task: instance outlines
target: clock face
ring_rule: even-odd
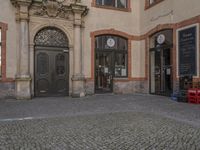
[[[115,40],[112,38],[108,38],[107,43],[108,46],[110,47],[114,47],[115,43]]]
[[[165,35],[164,34],[160,34],[157,38],[158,45],[159,44],[163,44],[165,41]]]

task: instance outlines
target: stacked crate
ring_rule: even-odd
[[[195,103],[196,105],[197,101],[198,93],[197,95],[198,91],[200,92],[200,90],[195,88],[191,88],[189,89],[188,90],[187,94],[188,102],[191,103]],[[199,94],[200,97],[200,93]]]

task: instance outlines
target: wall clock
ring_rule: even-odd
[[[115,40],[112,38],[108,38],[107,41],[107,45],[110,47],[114,47],[115,44]]]
[[[164,34],[160,34],[159,36],[158,34],[157,40],[158,44],[163,44],[165,41],[165,35]]]

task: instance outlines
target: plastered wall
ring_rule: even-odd
[[[84,72],[87,78],[91,76],[91,42],[90,33],[95,31],[109,29],[113,29],[124,32],[131,35],[132,34],[139,34],[139,1],[137,0],[131,0],[131,7],[132,11],[131,12],[127,12],[112,10],[105,9],[93,7],[91,7],[91,0],[82,0],[83,4],[88,6],[90,10],[88,14],[85,18],[85,23],[83,31],[84,37],[83,41],[84,57]]]
[[[177,23],[190,18],[200,15],[200,1],[198,0],[165,0],[162,2],[148,9],[144,10],[145,5],[145,1],[144,0],[140,0],[140,33],[143,34],[144,34],[156,26],[160,24],[162,24]]]
[[[132,77],[135,78],[145,78],[146,74],[145,73],[145,58],[146,60],[145,54],[146,56],[145,49],[145,40],[141,40],[143,41],[133,41],[132,44],[132,48],[133,46],[132,51]]]
[[[145,35],[145,38],[148,39],[150,35],[149,33],[153,34],[152,30],[153,30],[160,25],[171,24],[173,29],[173,25],[179,24],[182,28],[184,25],[179,23],[188,20],[200,15],[200,1],[198,0],[165,0],[160,3],[150,8],[145,10],[145,1],[141,1],[140,6],[140,35]],[[176,45],[176,35],[175,33],[173,39],[174,45]],[[187,26],[188,25],[192,24],[193,20],[187,22]],[[149,47],[148,43],[147,42],[146,44],[147,48],[147,52]],[[174,26],[174,33],[176,32],[175,30],[179,28],[180,27],[177,28]],[[176,61],[177,61],[175,57],[173,58],[175,63]],[[173,55],[177,54],[174,51]],[[147,71],[149,67],[147,64]],[[176,51],[176,48],[173,50]],[[157,31],[159,30],[154,30]],[[175,64],[173,65],[176,66]]]

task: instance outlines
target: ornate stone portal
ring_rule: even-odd
[[[72,97],[78,97],[85,96],[85,91],[84,87],[85,81],[84,75],[82,71],[81,64],[83,63],[81,57],[82,52],[81,45],[82,38],[81,35],[81,29],[83,18],[88,12],[88,8],[82,5],[80,0],[11,0],[12,4],[17,8],[16,19],[19,23],[20,29],[19,33],[19,37],[20,49],[18,53],[18,70],[16,76],[16,99],[30,99],[33,94],[31,87],[33,88],[33,84],[32,80],[34,76],[30,72],[30,66],[33,55],[29,54],[31,53],[31,40],[29,39],[30,25],[31,18],[41,18],[45,19],[49,21],[57,19],[58,21],[62,19],[69,21],[69,20],[73,21],[74,26],[73,29],[73,40],[74,42],[72,52],[73,50],[73,64],[72,87]]]

